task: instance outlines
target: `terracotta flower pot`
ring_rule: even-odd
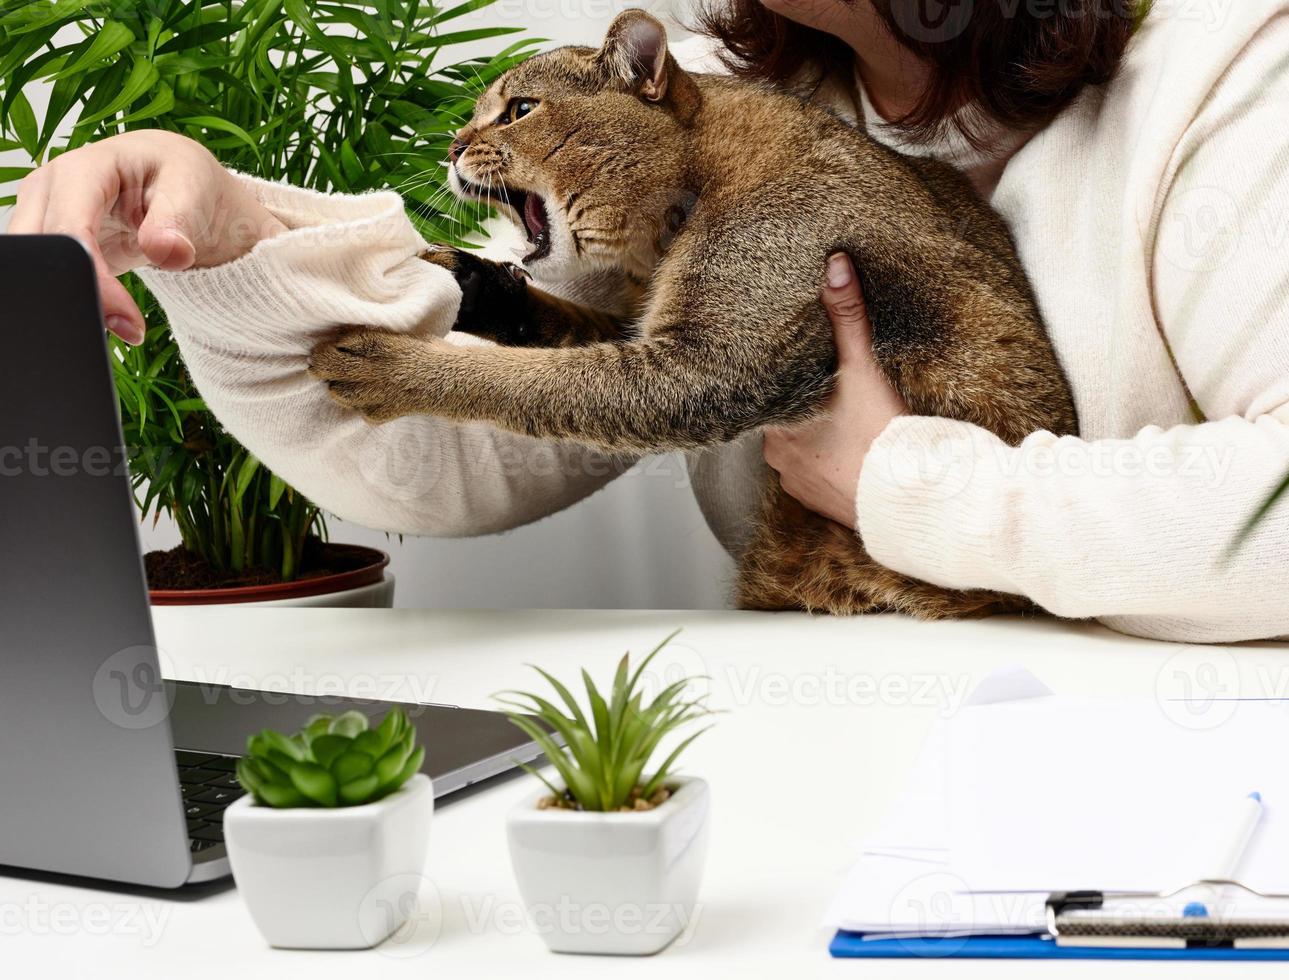
[[[336,549],[343,549],[351,555],[357,567],[340,573],[303,578],[290,582],[222,588],[192,589],[152,589],[149,594],[153,606],[203,605],[252,603],[275,606],[361,607],[392,608],[395,578],[386,571],[391,557],[381,550],[357,545],[330,545]]]

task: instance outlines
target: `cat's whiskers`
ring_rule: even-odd
[[[439,185],[425,200],[412,203],[411,211],[426,221],[433,221],[440,218],[459,226],[467,224],[460,215],[463,204],[447,184],[445,176],[437,169],[414,173],[390,187],[405,198],[428,186]],[[419,154],[404,154],[412,157]],[[442,163],[447,164],[446,158]]]

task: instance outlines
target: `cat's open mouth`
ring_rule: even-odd
[[[469,196],[505,206],[515,211],[527,233],[528,240],[535,248],[524,259],[525,263],[546,257],[550,252],[552,243],[549,219],[545,201],[539,194],[511,188],[499,183],[486,187],[473,183],[461,176],[458,170],[457,176],[463,191]]]

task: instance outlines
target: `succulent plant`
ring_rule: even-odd
[[[651,660],[678,634],[679,630],[669,635],[631,671],[628,653],[619,661],[607,700],[601,693],[586,670],[581,672],[588,703],[585,711],[565,685],[542,668],[534,666],[568,710],[568,714],[539,694],[507,690],[496,697],[512,722],[538,743],[564,783],[563,790],[531,767],[524,767],[544,782],[554,797],[546,804],[590,811],[615,811],[648,808],[666,798],[666,783],[680,754],[711,725],[685,737],[650,775],[644,772],[661,741],[676,730],[714,712],[705,705],[706,695],[687,700],[685,695],[694,677],[685,677],[667,686],[646,705],[639,681]],[[551,736],[552,732],[565,742],[562,746]]]
[[[376,801],[394,792],[418,771],[424,757],[424,747],[416,747],[416,731],[401,708],[388,711],[378,728],[370,728],[367,716],[352,710],[337,716],[318,715],[310,719],[302,730],[290,736],[268,729],[248,738],[246,755],[237,763],[237,779],[259,804],[277,808],[354,806]]]

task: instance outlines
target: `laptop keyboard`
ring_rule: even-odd
[[[228,805],[245,794],[237,780],[235,772],[238,757],[181,750],[176,750],[176,758],[187,823],[191,852],[195,853],[223,843],[223,814]]]

